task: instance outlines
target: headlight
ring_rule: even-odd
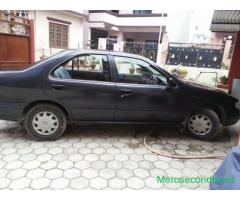
[[[240,110],[240,101],[238,101],[235,105],[238,110]]]

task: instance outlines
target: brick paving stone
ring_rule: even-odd
[[[139,162],[140,161],[144,160],[144,159],[143,155],[139,154],[132,154],[130,155],[129,156],[130,160]]]
[[[149,177],[145,179],[145,184],[148,188],[153,189],[159,189],[164,185],[162,183],[158,183],[156,178],[154,177]]]
[[[130,158],[128,158],[128,155],[124,154],[116,154],[115,156],[115,160],[117,160],[121,162],[126,161]]]
[[[8,187],[11,182],[11,180],[7,178],[0,178],[0,189],[3,189],[8,188]]]
[[[26,176],[27,177],[31,179],[35,179],[43,177],[45,173],[45,170],[44,170],[40,168],[36,168],[38,169],[29,170]]]
[[[170,168],[170,166],[168,162],[164,161],[157,161],[155,162],[154,163],[155,167],[159,168],[160,169],[164,169],[165,170]]]
[[[124,189],[126,186],[126,181],[123,179],[118,178],[115,178],[111,179],[108,181],[109,185],[110,188],[115,189],[119,189],[117,190],[121,189]]]
[[[223,160],[213,159],[206,159],[182,160],[165,157],[151,153],[142,143],[142,137],[146,134],[144,128],[135,138],[136,132],[133,128],[121,126],[117,127],[93,126],[82,127],[81,134],[77,134],[79,130],[78,126],[70,128],[68,134],[55,141],[36,142],[29,137],[23,129],[19,129],[16,123],[0,120],[0,189],[23,189],[27,188],[34,189],[117,189],[154,189],[158,190],[167,189],[180,189],[195,190],[208,189],[209,184],[199,183],[174,183],[169,184],[157,183],[157,176],[172,176],[176,177],[185,176],[189,177],[206,176],[212,176]],[[149,143],[156,148],[163,149],[183,155],[196,155],[210,153],[225,155],[231,148],[233,144],[228,141],[224,141],[220,138],[210,142],[200,141],[181,135],[174,130],[162,128],[158,139],[154,139]],[[167,136],[171,134],[171,138]],[[238,125],[240,128],[240,121]]]
[[[148,171],[149,170],[143,169],[138,169],[140,168],[134,170],[135,177],[136,176],[143,179],[148,177],[150,175]]]
[[[7,162],[12,161],[18,160],[20,157],[20,155],[16,153],[15,154],[11,154],[3,157],[2,160]]]
[[[16,179],[23,177],[27,174],[27,170],[25,169],[20,168],[18,169],[13,170],[8,173],[7,177],[13,180]]]
[[[98,176],[98,170],[91,168],[86,169],[82,170],[82,176],[89,179],[93,178]]]
[[[59,163],[57,167],[60,169],[65,170],[72,168],[73,168],[74,164],[74,163],[68,160],[64,161],[63,161]]]
[[[88,187],[88,182],[90,182],[86,179],[81,177],[74,179],[71,180],[70,187],[73,189],[83,189]]]
[[[33,189],[40,190],[40,189],[49,188],[50,182],[51,182],[50,179],[43,177],[41,178],[35,179],[31,182],[31,186],[29,186]]]
[[[36,159],[37,155],[33,153],[29,153],[29,154],[22,155],[19,160],[26,162],[28,161],[32,161]]]
[[[44,169],[49,170],[55,168],[57,166],[57,162],[52,160],[49,160],[45,162],[40,165],[41,168]]]
[[[199,174],[197,170],[191,169],[189,168],[185,168],[182,170],[183,176],[191,177],[195,177],[199,176]]]
[[[6,169],[0,169],[0,178],[2,178],[6,177],[7,173],[8,175],[8,170]]]
[[[115,160],[111,161],[110,160],[107,164],[107,167],[115,170],[121,169],[123,165],[122,162]]]
[[[48,154],[44,154],[42,155],[38,155],[36,159],[37,160],[40,162],[44,162],[48,161],[52,159],[52,155]]]
[[[10,189],[14,189],[14,190],[18,189],[17,190],[21,189],[25,189],[29,187],[31,180],[25,177],[17,179],[16,179],[11,182],[9,186]]]
[[[115,175],[115,170],[107,168],[103,169],[99,171],[99,176],[105,179],[110,179],[114,177]],[[119,169],[118,172],[120,171]]]
[[[136,189],[140,189],[144,187],[144,185],[145,185],[143,180],[139,178],[134,177],[130,177],[132,178],[127,179],[127,184],[129,188]]]
[[[98,160],[96,162],[95,160],[92,164],[92,168],[99,169],[97,170],[102,169],[106,168],[106,164],[107,165],[104,161]]]
[[[75,168],[71,168],[73,169],[64,170],[63,176],[69,179],[73,179],[79,177],[80,177],[81,173],[81,170]]]
[[[83,159],[83,155],[79,154],[74,154],[69,156],[69,160],[71,160],[73,162],[77,162],[82,160]]]
[[[63,171],[59,169],[53,169],[46,171],[46,172],[45,176],[50,179],[54,179],[62,177],[63,173]]]
[[[182,171],[182,170],[171,168],[170,168],[166,170],[166,174],[170,177],[182,177],[183,176]]]
[[[17,151],[18,154],[20,154],[24,155],[32,152],[33,150],[33,148],[27,147],[26,148],[22,148]]]
[[[5,165],[5,169],[10,170],[16,169],[21,167],[23,164],[23,162],[18,160],[19,161],[13,161],[9,162]]]
[[[100,156],[100,160],[106,161],[106,162],[110,161],[114,159],[114,156],[109,154],[104,154]]]
[[[100,155],[104,154],[106,151],[106,149],[99,147],[100,148],[95,148],[93,149],[93,153]]]
[[[33,161],[26,162],[23,166],[23,168],[28,170],[35,169],[39,167],[41,163],[40,162],[36,160],[31,160]]]
[[[150,170],[154,169],[154,166],[152,162],[146,161],[144,160],[139,162],[139,167],[143,169],[147,169]]]
[[[127,179],[133,176],[134,176],[134,175],[133,171],[128,169],[123,168],[118,170],[117,171],[117,177],[125,179]]]
[[[185,166],[192,169],[196,169],[195,170],[200,168],[199,164],[196,162],[192,160],[186,160],[184,163]]]
[[[60,154],[53,155],[51,160],[53,160],[59,162],[66,161],[68,158],[68,156],[64,154],[60,153]]]
[[[65,148],[64,150],[64,154],[69,155],[75,154],[78,153],[78,149],[76,148],[70,147],[72,148]]]
[[[63,152],[63,149],[58,147],[53,148],[49,149],[48,153],[49,151],[49,153],[54,155],[59,154]]]
[[[186,167],[184,165],[183,162],[175,160],[173,160],[169,162],[170,166],[173,168],[178,169],[182,169]]]
[[[105,179],[98,177],[91,179],[89,184],[91,188],[96,189],[102,189],[106,187],[107,187],[107,181]]]
[[[98,155],[94,154],[88,154],[87,156],[86,154],[84,160],[91,162],[98,160]]]
[[[40,147],[42,148],[38,148],[34,149],[33,153],[37,154],[38,155],[45,154],[48,150],[48,148],[44,147]]]
[[[85,169],[90,167],[90,163],[84,160],[85,161],[80,161],[76,163],[75,164],[75,168],[80,169]]]
[[[68,179],[62,177],[54,180],[53,179],[50,185],[50,188],[58,190],[60,189],[64,189],[67,188],[70,182]]]

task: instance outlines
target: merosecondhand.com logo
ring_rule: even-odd
[[[221,177],[216,177],[212,176],[206,177],[177,177],[161,176],[157,176],[157,183],[233,183],[235,182],[235,178],[233,177],[227,177],[229,176]]]

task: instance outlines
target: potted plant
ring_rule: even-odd
[[[220,83],[224,85],[227,85],[228,80],[228,76],[227,78],[224,74],[224,76],[221,76],[220,79]]]
[[[134,65],[131,65],[130,69],[129,67],[129,72],[130,74],[134,74],[135,73],[135,69]]]

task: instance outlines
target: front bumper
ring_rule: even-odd
[[[225,122],[225,126],[228,126],[233,125],[239,121],[240,119],[240,110],[236,109],[237,110],[234,110],[230,112],[227,113]]]

